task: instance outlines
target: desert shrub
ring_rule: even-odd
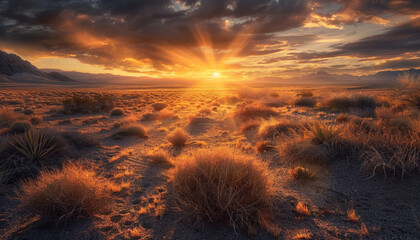
[[[213,121],[213,119],[206,117],[201,117],[193,115],[188,115],[188,124],[189,126],[194,125],[199,125],[209,123]]]
[[[198,113],[203,116],[206,116],[211,114],[212,110],[209,108],[203,108],[199,110]]]
[[[412,119],[409,121],[409,125],[414,134],[417,134],[419,137],[420,139],[420,118],[415,118],[417,119]]]
[[[0,148],[0,157],[1,161],[0,166],[0,171],[4,171],[10,181],[35,175],[42,167],[47,165],[53,157],[63,152],[65,144],[63,139],[57,136],[52,132],[44,129],[40,130],[28,131],[23,134],[10,137],[6,142],[4,142]]]
[[[163,103],[156,103],[152,104],[153,109],[156,111],[160,111],[167,107],[167,104]]]
[[[176,114],[171,111],[165,110],[163,110],[159,112],[147,113],[143,114],[142,119],[140,120],[145,121],[149,121],[162,120],[170,118],[175,119],[179,118]]]
[[[338,123],[344,123],[348,122],[351,118],[351,116],[347,114],[343,113],[342,113],[338,115],[335,120]]]
[[[259,118],[263,118],[267,119],[271,117],[277,116],[280,114],[279,113],[270,108],[263,106],[244,106],[246,107],[241,107],[239,110],[234,113],[234,117],[237,118],[242,121],[247,121],[253,119]]]
[[[124,115],[124,113],[123,109],[119,108],[115,108],[111,110],[110,113],[111,116],[120,116]]]
[[[304,107],[314,107],[316,104],[316,99],[311,97],[304,97],[300,98],[295,101],[295,105],[297,106]]]
[[[260,124],[259,122],[251,121],[249,122],[243,123],[240,128],[240,131],[243,132],[253,130],[259,128]]]
[[[303,98],[309,98],[314,96],[312,95],[314,95],[312,91],[303,91],[299,93],[298,96],[301,96]]]
[[[375,109],[376,107],[376,101],[374,97],[363,95],[355,95],[351,96],[338,96],[332,97],[328,99],[324,102],[324,106],[333,110],[344,111],[348,111],[352,108],[360,109],[364,110],[371,109]]]
[[[373,131],[375,131],[376,127],[374,123],[370,120],[365,118],[362,118],[354,116],[350,118],[350,119],[345,126],[346,129],[353,133],[364,132],[362,133],[367,133]]]
[[[18,209],[24,212],[40,215],[42,219],[57,221],[66,221],[72,218],[83,216],[84,217],[92,217],[97,214],[103,213],[113,201],[111,188],[113,184],[100,175],[93,169],[72,163],[68,163],[63,166],[62,170],[45,170],[41,172],[38,178],[22,182],[19,190],[16,191],[17,199],[19,203]]]
[[[111,110],[114,106],[115,99],[111,96],[98,94],[90,96],[85,96],[74,94],[69,98],[63,100],[64,113],[69,114],[81,113],[84,114],[98,112],[107,112]]]
[[[215,149],[201,149],[194,152],[183,160],[177,162],[174,169],[170,172],[170,181],[172,185],[175,198],[180,208],[189,215],[194,216],[199,219],[212,222],[228,221],[233,228],[241,228],[250,232],[259,224],[267,218],[273,209],[273,199],[275,192],[275,186],[273,176],[268,169],[268,165],[261,161],[252,157],[238,153],[231,149],[219,148]]]
[[[120,138],[127,136],[135,136],[141,138],[147,138],[147,131],[145,127],[141,125],[133,125],[129,126],[125,126],[120,128],[113,134],[113,138],[117,139]]]
[[[167,136],[167,140],[174,146],[181,147],[185,146],[190,137],[190,135],[182,129],[180,128],[176,128],[174,131]]]
[[[280,135],[286,133],[293,132],[295,128],[296,130],[299,126],[295,123],[292,123],[290,120],[286,119],[279,119],[277,120],[272,118],[271,120],[265,121],[261,123],[258,131],[258,135],[261,137],[266,138],[272,138]]]
[[[394,178],[397,173],[401,173],[401,177],[415,169],[419,169],[420,163],[420,147],[419,141],[415,142],[410,142],[404,141],[404,143],[392,144],[385,145],[377,147],[373,146],[370,146],[370,149],[363,152],[361,156],[363,160],[362,168],[366,170],[371,171],[373,177],[377,172],[382,173],[386,178],[390,173]]]
[[[356,96],[352,96],[351,100],[354,108],[363,109],[375,109],[376,107],[376,101],[374,97],[363,95],[354,95]]]
[[[37,116],[33,116],[35,117],[32,117],[28,120],[30,121],[32,125],[38,125],[42,123],[43,119],[44,118]]]
[[[152,162],[156,164],[162,165],[166,165],[170,166],[173,165],[173,161],[171,156],[165,151],[161,149],[157,149],[159,150],[155,150],[149,151],[146,155],[150,160]]]
[[[30,115],[34,113],[35,112],[31,109],[25,109],[23,112],[23,114],[28,115]]]
[[[9,129],[10,133],[15,134],[19,134],[23,133],[32,129],[32,125],[31,122],[24,120],[26,121],[16,121],[11,124]]]
[[[329,143],[335,140],[339,137],[341,133],[341,129],[331,124],[326,123],[318,121],[317,121],[310,124],[309,124],[308,128],[308,132],[310,136],[313,143],[318,144]]]
[[[411,73],[406,73],[398,77],[399,81],[403,87],[402,93],[403,97],[403,100],[409,104],[409,105],[418,108],[416,109],[420,109],[420,75],[410,74]]]
[[[152,121],[156,120],[156,118],[157,114],[153,113],[146,113],[142,115],[142,119],[140,120],[145,121]]]
[[[306,168],[300,167],[299,166],[289,170],[289,173],[295,180],[300,181],[314,180],[315,178],[315,173],[312,171]]]
[[[9,110],[10,109],[6,109],[2,108],[4,109],[0,109],[0,128],[8,127],[12,122],[19,120],[26,120],[26,117],[23,115],[15,113],[14,112]]]
[[[71,146],[73,146],[78,149],[82,149],[86,147],[100,146],[100,143],[98,139],[95,135],[91,134],[83,133],[79,131],[65,131],[59,133],[62,138]]]
[[[261,153],[262,152],[267,152],[271,151],[275,148],[273,144],[269,141],[259,141],[258,143],[257,141],[256,148],[255,146],[256,151]]]
[[[162,110],[158,113],[156,115],[155,120],[174,119],[178,119],[180,117],[173,112],[165,109],[163,110]]]
[[[329,153],[329,149],[324,145],[316,145],[301,138],[296,138],[294,139],[286,139],[278,143],[277,147],[280,156],[280,160],[285,163],[295,164],[306,163],[324,163],[328,161],[330,157]]]

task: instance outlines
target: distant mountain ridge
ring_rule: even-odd
[[[335,74],[331,74],[325,71],[321,71],[314,73],[309,74],[301,77],[291,78],[284,78],[274,77],[260,78],[261,83],[270,84],[270,83],[285,84],[334,84],[343,85],[347,84],[356,85],[369,85],[388,86],[392,86],[398,84],[398,77],[405,73],[413,74],[417,76],[420,75],[420,69],[409,69],[411,70],[387,71],[381,71],[371,75],[367,75],[357,76],[346,74],[341,75]]]
[[[78,84],[78,81],[72,79],[60,73],[56,72],[51,72],[47,73],[40,70],[36,67],[32,65],[29,61],[24,60],[15,54],[11,54],[4,52],[0,50],[0,83],[21,83],[44,84]]]

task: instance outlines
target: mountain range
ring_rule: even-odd
[[[79,82],[68,77],[58,72],[48,72],[42,71],[36,67],[32,65],[29,61],[26,61],[14,54],[10,54],[2,51],[0,51],[0,83],[20,83],[43,84],[78,84]]]
[[[3,83],[58,84],[64,85],[73,84],[144,84],[165,85],[184,84],[192,83],[184,80],[144,77],[136,77],[107,74],[101,74],[85,73],[74,71],[64,71],[57,69],[39,69],[29,62],[24,60],[16,55],[0,51],[0,84]],[[414,75],[420,75],[420,68],[400,71],[383,71],[370,75],[357,76],[346,74],[341,75],[333,74],[323,71],[309,74],[302,77],[290,78],[273,77],[267,78],[262,78],[250,83],[265,85],[300,85],[305,84],[312,85],[317,84],[324,85],[328,84],[347,85],[361,85],[384,86],[397,85],[399,76],[407,72]]]

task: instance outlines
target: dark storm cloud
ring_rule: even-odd
[[[49,52],[59,56],[73,56],[86,63],[98,63],[110,67],[126,66],[130,64],[121,60],[128,57],[138,59],[151,59],[156,67],[169,63],[160,50],[161,46],[172,46],[193,47],[197,46],[197,42],[194,38],[194,26],[207,31],[216,49],[224,50],[241,31],[255,35],[250,41],[256,44],[249,44],[246,50],[241,51],[241,56],[252,55],[261,55],[276,52],[275,48],[267,51],[253,47],[271,37],[271,33],[290,29],[301,26],[310,12],[306,1],[284,0],[277,1],[267,0],[232,0],[228,1],[214,0],[180,0],[176,2],[169,0],[50,0],[0,0],[0,17],[3,21],[0,25],[0,41],[10,44],[19,45],[35,49],[41,52]],[[232,23],[229,29],[225,28],[223,23],[228,17]],[[104,45],[98,44],[100,39],[104,40]]]
[[[197,46],[195,27],[207,32],[216,51],[224,52],[237,37],[253,35],[238,56],[265,55],[278,52],[285,48],[313,41],[317,37],[312,35],[284,37],[278,36],[280,32],[300,27],[310,20],[313,13],[329,17],[339,14],[345,17],[329,19],[330,24],[350,23],[372,19],[378,15],[389,14],[412,14],[420,10],[420,1],[384,1],[313,0],[309,1],[299,0],[0,0],[0,42],[12,46],[29,48],[40,53],[59,56],[74,57],[85,63],[102,65],[109,68],[120,68],[130,71],[135,71],[139,64],[148,62],[158,70],[165,70],[166,66],[176,60],[168,58],[162,48],[181,47],[194,51]],[[413,22],[391,29],[386,33],[363,39],[357,42],[337,46],[335,51],[324,53],[298,53],[287,58],[308,62],[312,59],[317,59],[344,55],[369,56],[389,56],[416,50],[419,46],[419,27]],[[280,58],[266,60],[265,63],[280,61]],[[224,21],[229,19],[229,28],[225,26]],[[130,61],[126,59],[133,59],[137,61]]]
[[[383,33],[367,37],[354,42],[344,44],[334,45],[335,50],[328,52],[307,52],[295,53],[290,56],[290,59],[298,60],[303,61],[301,60],[328,58],[342,56],[350,56],[364,58],[387,59],[385,58],[397,57],[403,54],[415,54],[420,52],[420,17],[407,23],[390,28]]]

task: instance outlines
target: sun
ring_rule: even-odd
[[[213,76],[214,78],[218,78],[220,76],[219,72],[213,72]]]

